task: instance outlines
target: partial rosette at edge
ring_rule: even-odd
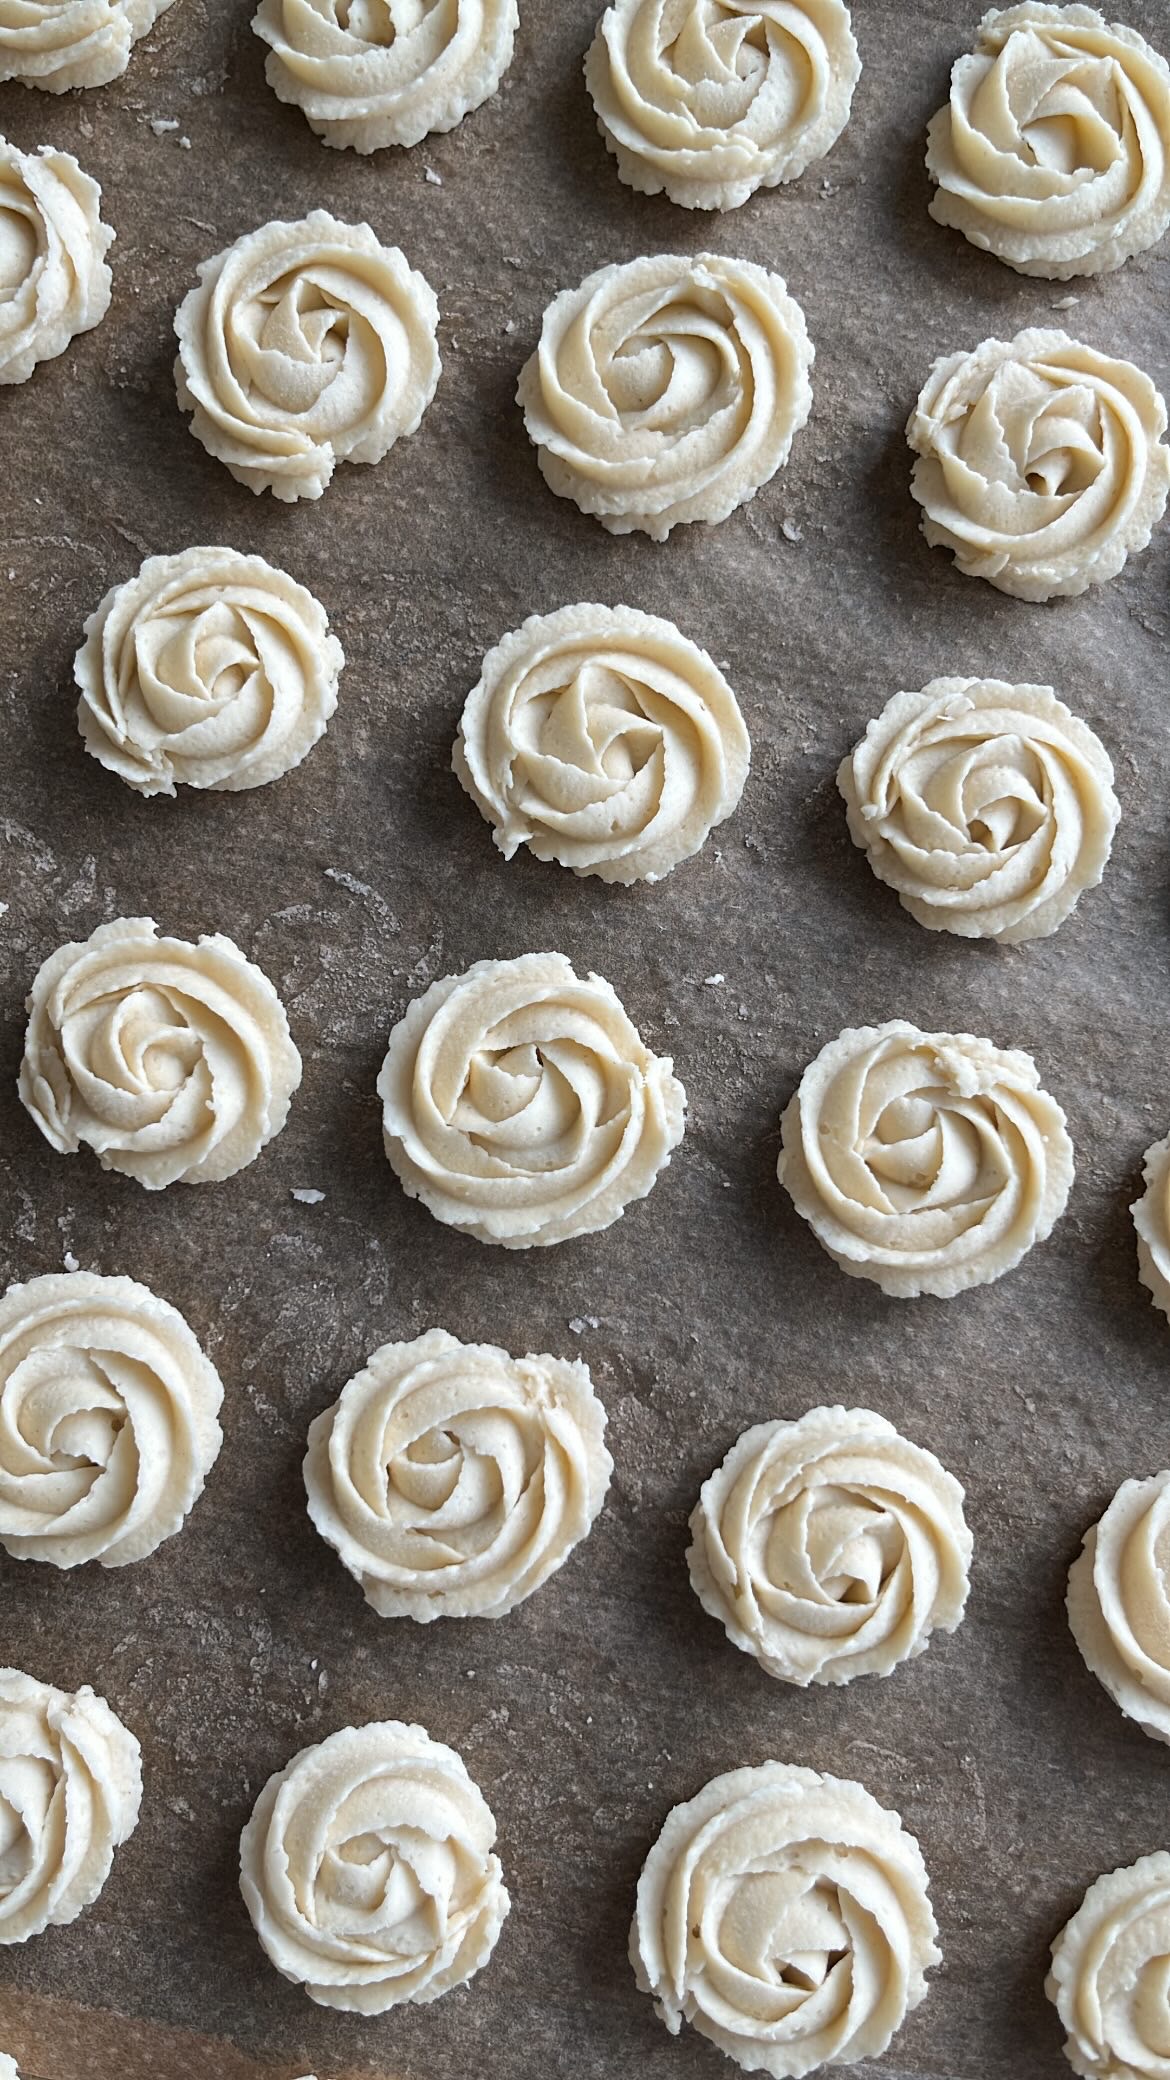
[[[366,154],[393,146],[413,147],[427,135],[449,131],[496,93],[511,60],[520,15],[515,0],[355,0],[262,0],[251,26],[269,48],[264,67],[268,83],[280,101],[299,107],[313,131],[330,147]]]

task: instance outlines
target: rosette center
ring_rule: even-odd
[[[762,1578],[775,1589],[815,1603],[873,1606],[903,1557],[904,1543],[899,1525],[887,1508],[850,1489],[827,1485],[812,1493],[806,1490],[771,1514],[764,1526]]]
[[[311,412],[344,366],[351,343],[350,312],[325,290],[316,271],[305,268],[283,277],[235,315],[246,375],[267,400],[290,412]]]
[[[0,206],[0,299],[6,302],[14,299],[28,281],[39,255],[40,247],[36,222],[31,211],[20,207],[15,197],[6,198]]]
[[[136,628],[133,655],[139,681],[148,698],[162,696],[164,707],[160,719],[168,729],[180,728],[194,719],[186,704],[193,704],[200,712],[219,711],[237,699],[260,667],[255,639],[243,614],[229,600],[219,599],[191,616],[181,612],[157,615]]]
[[[983,1137],[975,1120],[950,1107],[940,1110],[935,1098],[912,1092],[895,1097],[880,1113],[873,1136],[865,1143],[864,1153],[869,1169],[891,1205],[901,1211],[923,1206],[965,1204],[988,1188],[984,1167]]]
[[[512,1496],[506,1496],[499,1455],[492,1450],[487,1434],[493,1419],[481,1411],[472,1411],[442,1428],[433,1429],[395,1453],[388,1468],[388,1497],[392,1510],[396,1498],[407,1506],[407,1519],[413,1528],[438,1534],[466,1531],[483,1523],[510,1499],[514,1501],[536,1464],[524,1465],[522,1478],[511,1482]],[[518,1455],[523,1463],[525,1456],[522,1446]],[[449,1551],[441,1559],[452,1559]]]
[[[799,2015],[801,2031],[823,2028],[847,2008],[850,1995],[852,1940],[837,1887],[798,1867],[746,1871],[735,1878],[718,1921],[717,1946],[711,1959],[711,1990],[717,1997],[709,2012],[729,2025],[733,1999],[742,2017],[746,1981],[750,1989],[746,2004],[755,2030]],[[720,2012],[725,1999],[730,2009],[726,2017]]]
[[[476,1146],[506,1161],[519,1161],[528,1170],[552,1171],[578,1159],[583,1139],[612,1120],[625,1091],[611,1092],[599,1059],[581,1044],[564,1040],[543,1047],[531,1042],[511,1047],[479,1049],[470,1062],[466,1086],[453,1116],[453,1125],[465,1131]]]
[[[145,984],[112,998],[105,997],[72,1020],[64,1035],[71,1067],[79,1078],[85,1076],[85,1063],[94,1079],[128,1095],[150,1097],[178,1092],[195,1071],[202,1057],[202,1040],[170,993]]]
[[[693,0],[674,39],[666,26],[659,59],[689,88],[688,100],[700,125],[739,120],[747,113],[767,75],[767,34],[762,17],[722,4],[722,0]]]
[[[5,1399],[13,1411],[11,1440],[21,1448],[18,1460],[9,1459],[4,1471],[17,1475],[34,1474],[50,1480],[59,1475],[83,1475],[82,1482],[65,1482],[58,1499],[66,1507],[89,1491],[95,1477],[108,1468],[127,1422],[126,1404],[103,1355],[56,1344],[34,1350],[13,1371],[6,1384]]]
[[[568,814],[611,798],[641,777],[652,763],[661,774],[664,728],[645,713],[642,700],[653,697],[609,665],[591,660],[580,665],[568,683],[536,695],[518,717],[523,731],[517,762],[539,798]],[[641,806],[643,789],[636,798]]]
[[[393,9],[394,0],[334,0],[333,13],[337,26],[341,32],[368,46],[387,49],[395,42],[397,35]],[[419,14],[426,11],[424,0],[424,7],[415,6],[414,13]]]
[[[616,347],[607,367],[607,388],[613,406],[627,428],[678,433],[707,426],[716,411],[733,401],[743,377],[733,339],[734,318],[722,299],[712,298],[708,309],[696,295],[667,306]]]
[[[1121,75],[1114,60],[1071,51],[1061,57],[1034,30],[1022,29],[1012,35],[971,101],[972,125],[1005,151],[1013,153],[1026,166],[1052,176],[1052,188],[1065,193],[1110,170],[1133,146],[1133,119],[1126,105]]]

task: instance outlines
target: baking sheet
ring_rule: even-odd
[[[1166,1464],[1169,1331],[1137,1283],[1128,1213],[1146,1144],[1170,1125],[1166,956],[1170,534],[1087,599],[1039,609],[961,577],[918,534],[902,425],[934,355],[1033,323],[1063,324],[1170,383],[1166,248],[1095,284],[1026,281],[929,221],[922,135],[981,6],[858,0],[853,13],[865,69],[846,136],[800,183],[713,220],[622,188],[597,134],[579,73],[595,0],[529,0],[503,92],[452,135],[369,161],[328,151],[268,92],[246,5],[178,0],[114,86],[66,99],[0,87],[0,128],[21,146],[65,145],[101,180],[117,236],[113,309],[101,328],[0,400],[0,829],[0,1179],[12,1277],[80,1264],[140,1277],[183,1309],[225,1377],[224,1452],[185,1533],[138,1568],[72,1573],[0,1560],[4,1658],[65,1686],[93,1680],[144,1742],[145,1812],[99,1903],[75,1925],[0,1954],[0,2036],[42,2080],[289,2080],[303,2072],[423,2080],[714,2076],[729,2067],[693,2033],[671,2041],[635,1989],[624,1951],[636,1872],[668,1808],[719,1770],[773,1756],[859,1777],[919,1834],[930,1869],[946,1961],[879,2069],[891,2080],[1056,2080],[1067,2071],[1042,1985],[1048,1943],[1095,1874],[1169,1842],[1166,1752],[1128,1725],[1081,1665],[1062,1614],[1066,1565],[1119,1480]],[[586,1358],[608,1408],[616,1474],[604,1517],[562,1574],[508,1620],[418,1627],[379,1620],[306,1519],[299,1467],[307,1425],[379,1341],[439,1324],[462,1336]],[[438,974],[548,945],[610,978],[654,1047],[673,1053],[692,1100],[687,1140],[653,1194],[605,1235],[527,1256],[481,1248],[406,1202],[382,1157],[374,1080],[390,1022]],[[805,307],[817,351],[814,414],[785,473],[724,526],[618,541],[545,490],[511,397],[551,294],[603,261],[711,246],[779,268]],[[507,867],[447,768],[452,733],[483,649],[530,612],[589,597],[669,614],[727,664],[753,734],[753,771],[737,817],[664,885],[622,892],[520,857]],[[900,1015],[1031,1048],[1071,1119],[1079,1181],[1057,1235],[1000,1284],[950,1302],[897,1303],[835,1271],[776,1188],[777,1114],[809,1056],[842,1026]],[[702,1479],[746,1424],[836,1397],[875,1407],[939,1453],[967,1486],[977,1554],[967,1622],[890,1680],[806,1695],[768,1681],[701,1611],[686,1582],[685,1519]],[[306,1741],[378,1714],[417,1719],[461,1750],[496,1812],[514,1909],[488,1971],[438,2006],[370,2020],[321,2012],[266,1964],[236,1891],[237,1834],[264,1779]],[[115,914],[148,912],[174,933],[227,930],[281,988],[306,1069],[288,1128],[253,1167],[221,1187],[159,1195],[48,1150],[14,1097],[25,989],[46,953]],[[201,259],[265,219],[320,206],[370,222],[431,276],[442,304],[443,382],[421,430],[377,469],[342,467],[321,503],[287,508],[238,488],[189,435],[173,401],[171,315]],[[1107,880],[1052,941],[1007,951],[921,931],[850,846],[832,779],[838,759],[893,690],[964,671],[1054,683],[1114,754],[1124,818]],[[330,734],[296,773],[256,794],[141,801],[81,753],[69,669],[85,614],[147,554],[205,540],[266,554],[319,592],[349,655]],[[1166,43],[1162,0],[1128,0],[1125,19]]]

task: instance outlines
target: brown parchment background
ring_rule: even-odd
[[[370,161],[329,151],[267,89],[247,6],[177,0],[116,85],[79,97],[0,88],[0,128],[21,146],[65,145],[103,182],[116,282],[108,320],[0,402],[0,1016],[0,1182],[9,1276],[81,1264],[136,1275],[183,1308],[225,1377],[225,1449],[187,1529],[149,1562],[115,1573],[0,1564],[3,1657],[63,1686],[93,1681],[141,1736],[148,1782],[142,1821],[98,1904],[75,1925],[0,1954],[0,2038],[40,2080],[323,2078],[693,2080],[731,2070],[693,2033],[671,2041],[634,1987],[624,1949],[635,1875],[667,1809],[721,1769],[774,1756],[862,1778],[922,1839],[947,1960],[880,2068],[887,2080],[1056,2080],[1066,2069],[1042,1985],[1048,1943],[1095,1874],[1170,1841],[1170,1755],[1127,1724],[1078,1661],[1062,1612],[1066,1566],[1119,1480],[1167,1463],[1170,1331],[1137,1283],[1129,1213],[1145,1145],[1170,1125],[1166,1024],[1169,531],[1108,588],[1043,609],[958,576],[919,536],[902,425],[934,355],[1033,323],[1064,324],[1170,382],[1166,248],[1095,284],[1026,281],[928,220],[922,132],[980,15],[978,0],[856,0],[864,73],[850,126],[827,163],[718,220],[622,188],[597,134],[579,72],[595,0],[529,0],[503,92],[452,135]],[[602,1521],[559,1578],[503,1623],[383,1623],[307,1522],[299,1468],[307,1425],[378,1342],[438,1323],[465,1337],[586,1357],[609,1411],[616,1476]],[[605,1235],[524,1256],[480,1247],[406,1202],[382,1157],[374,1081],[389,1025],[430,980],[478,958],[549,946],[610,977],[653,1046],[672,1052],[692,1098],[688,1138],[652,1196]],[[722,527],[680,529],[667,545],[611,537],[544,489],[512,395],[548,298],[600,262],[713,245],[782,270],[816,340],[815,413],[783,475]],[[623,893],[520,857],[507,867],[447,768],[455,721],[484,649],[529,612],[592,596],[669,614],[729,666],[754,738],[753,772],[737,817],[665,884]],[[949,1302],[899,1303],[837,1272],[774,1183],[778,1112],[808,1057],[843,1025],[900,1015],[1032,1048],[1071,1121],[1079,1179],[1058,1235],[1002,1283]],[[966,1624],[892,1679],[806,1695],[771,1682],[702,1614],[685,1580],[685,1519],[700,1482],[744,1425],[838,1397],[874,1406],[939,1453],[967,1485],[977,1556]],[[496,1811],[514,1907],[489,1970],[438,2006],[368,2021],[319,2011],[265,1963],[236,1891],[236,1838],[261,1783],[303,1743],[376,1715],[416,1718],[461,1750]],[[47,1149],[14,1096],[27,985],[47,952],[117,913],[150,913],[174,933],[228,931],[281,988],[306,1069],[288,1128],[255,1165],[223,1186],[158,1194]],[[342,467],[322,502],[287,508],[238,488],[189,435],[173,401],[171,315],[201,259],[267,218],[320,206],[370,222],[430,275],[442,305],[443,381],[421,430],[377,469]],[[894,690],[967,670],[1055,683],[1114,753],[1124,817],[1108,879],[1052,941],[1007,952],[924,932],[850,846],[832,779],[838,758]],[[85,614],[147,554],[207,541],[265,553],[319,592],[349,655],[331,731],[297,773],[258,793],[141,801],[81,753],[68,674]],[[1165,0],[1127,0],[1126,20],[1167,43]]]

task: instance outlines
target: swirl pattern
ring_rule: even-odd
[[[690,258],[666,254],[602,268],[556,297],[544,314],[539,346],[522,371],[516,395],[547,484],[617,534],[638,530],[663,541],[676,524],[695,521],[719,522],[755,495],[783,464],[811,409],[810,371],[814,356],[803,314],[781,277],[751,263],[706,253]]]
[[[368,224],[344,224],[321,210],[298,222],[271,222],[200,265],[198,282],[175,313],[179,351],[175,372],[179,405],[192,413],[191,431],[234,477],[256,493],[267,490],[284,503],[322,496],[338,462],[378,463],[398,440],[415,432],[436,388],[441,366],[436,343],[438,305],[429,284],[396,247],[383,247]]]
[[[1143,1174],[1145,1191],[1130,1209],[1136,1230],[1139,1276],[1160,1309],[1170,1318],[1170,1134],[1150,1146],[1145,1152]]]
[[[1083,891],[1101,881],[1119,816],[1111,761],[1096,735],[1044,686],[1011,685],[995,680],[947,678],[932,681],[920,692],[897,693],[838,770],[838,786],[846,804],[849,830],[879,879],[895,889],[904,908],[926,928],[1011,944],[1048,936],[1070,915]]]
[[[130,1837],[137,1823],[143,1789],[139,1742],[101,1697],[87,1686],[69,1694],[11,1668],[0,1669],[0,1944],[18,1944],[54,1925],[67,1925],[96,1900],[110,1874],[115,1850]]]
[[[133,44],[147,33],[172,0],[0,0],[0,80],[16,79],[29,86],[55,93],[107,84],[125,73]]]
[[[1170,1472],[1162,1472],[1150,1479],[1125,1481],[1097,1525],[1090,1528],[1069,1574],[1067,1606],[1070,1625],[1084,1661],[1123,1712],[1153,1738],[1170,1744]]]
[[[334,1547],[378,1614],[426,1622],[441,1617],[502,1617],[538,1589],[586,1536],[602,1506],[613,1464],[604,1443],[605,1413],[584,1365],[541,1355],[516,1360],[495,1345],[465,1344],[439,1329],[411,1342],[383,1344],[310,1429],[305,1467],[310,1516],[321,1535]]]
[[[493,1815],[459,1755],[416,1726],[390,1721],[345,1729],[300,1752],[263,1790],[241,1838],[241,1889],[261,1945],[276,1968],[324,2007],[376,2015],[405,2003],[427,2003],[469,1980],[489,1959],[511,1904],[493,1848],[496,1832]]]
[[[821,2066],[880,2056],[907,2015],[927,1995],[926,1972],[940,1960],[924,1862],[916,1840],[860,1784],[774,1762],[717,1776],[696,1797],[672,1810],[642,1870],[629,1948],[639,1987],[653,1995],[658,2014],[673,2035],[688,2021],[741,2067],[789,2080]]]
[[[998,1279],[1049,1233],[1064,1209],[1074,1176],[1073,1153],[1061,1107],[1042,1089],[1032,1057],[966,1034],[926,1034],[902,1020],[874,1028],[849,1029],[826,1046],[807,1069],[781,1120],[782,1147],[777,1171],[795,1206],[834,1261],[849,1275],[873,1280],[894,1297],[947,1296]]]
[[[1075,2071],[1087,2080],[1164,2080],[1169,2046],[1166,2024],[1167,1959],[1170,1955],[1170,1853],[1160,1851],[1097,1879],[1052,1946],[1052,1965],[1045,1989],[1066,2032],[1065,2055]]]
[[[861,68],[845,0],[613,0],[600,20],[586,63],[586,79],[601,131],[623,181],[644,194],[662,193],[686,208],[728,210],[742,205],[757,190],[793,180],[831,149],[846,125]]]
[[[973,54],[959,58],[953,69],[949,101],[928,126],[927,169],[936,186],[930,215],[1024,274],[1059,280],[1110,271],[1155,243],[1170,225],[1170,66],[1135,30],[1106,20],[1093,7],[1025,2],[984,16]]]
[[[1129,362],[1106,357],[1059,331],[1028,330],[1009,342],[987,339],[975,350],[936,360],[906,431],[916,457],[911,484],[927,542],[950,549],[962,573],[983,578],[1007,594],[1033,601],[1078,594],[1117,575],[1131,553],[1145,548],[1166,506],[1170,475],[1166,404],[1148,377]]]
[[[462,976],[442,978],[414,1002],[394,1030],[378,1081],[387,1157],[409,1196],[421,1198],[436,1217],[480,1239],[512,1248],[542,1246],[606,1228],[634,1201],[646,1195],[684,1133],[686,1095],[669,1059],[649,1052],[610,985],[594,974],[579,979],[565,957],[547,952],[507,961],[480,961]]]
[[[149,558],[135,579],[110,590],[89,620],[73,669],[81,694],[77,719],[88,752],[142,795],[175,794],[177,784],[234,792],[267,784],[298,765],[322,734],[336,708],[338,677],[345,658],[323,608],[308,590],[261,558],[222,548],[192,548],[180,554]]]
[[[0,1543],[10,1555],[69,1568],[91,1559],[110,1569],[147,1557],[180,1529],[220,1451],[222,1436],[217,1418],[224,1394],[220,1378],[180,1313],[134,1280],[77,1272],[43,1276],[12,1287],[0,1301]]]
[[[97,326],[109,309],[112,277],[105,258],[115,234],[100,218],[101,189],[71,155],[44,145],[37,154],[23,152],[0,136],[0,384],[22,384],[38,363],[60,356],[74,337]],[[0,0],[0,22],[2,26],[4,0]]]
[[[704,1486],[690,1522],[692,1541],[687,1557],[692,1586],[705,1610],[723,1624],[732,1643],[755,1657],[768,1674],[796,1685],[841,1684],[865,1674],[885,1675],[926,1649],[932,1630],[955,1631],[965,1611],[972,1543],[963,1512],[964,1490],[931,1453],[902,1437],[890,1422],[868,1410],[837,1407],[815,1408],[796,1422],[774,1421],[747,1430]]]
[[[126,918],[99,927],[87,941],[65,944],[41,966],[26,1004],[30,1016],[19,1080],[20,1097],[46,1139],[62,1154],[89,1146],[104,1167],[132,1176],[152,1191],[177,1181],[193,1184],[220,1181],[246,1166],[282,1127],[302,1070],[282,1006],[270,982],[229,939],[216,933],[195,943],[159,936],[151,919]]]
[[[281,101],[298,106],[325,145],[368,153],[393,145],[413,146],[429,134],[449,131],[494,94],[511,61],[518,20],[518,0],[355,0],[261,0],[252,28],[269,47],[265,70],[269,85]]]
[[[735,811],[748,771],[751,745],[733,691],[710,657],[669,622],[628,608],[583,604],[529,619],[485,656],[480,680],[467,698],[454,751],[454,772],[487,821],[506,860],[524,843],[538,856],[612,883],[654,882],[701,848],[712,828]]]

